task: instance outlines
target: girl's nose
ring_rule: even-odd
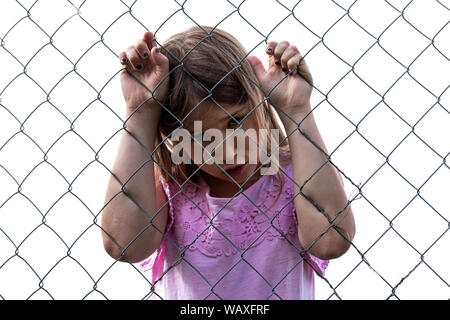
[[[235,133],[229,136],[224,143],[225,151],[224,153],[225,157],[223,161],[227,164],[241,164],[245,162],[248,155],[246,153],[246,139],[245,135],[238,135]]]

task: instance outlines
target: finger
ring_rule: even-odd
[[[313,79],[308,67],[303,57],[301,57],[298,66],[297,73],[301,75],[304,79],[306,79],[309,84],[313,85]]]
[[[134,71],[138,71],[142,69],[143,65],[143,62],[140,56],[136,50],[134,46],[131,46],[127,48],[126,52],[127,58],[129,61],[131,66]]]
[[[251,55],[246,59],[250,62],[250,63],[254,71],[256,76],[259,83],[261,83],[262,79],[266,72],[265,68],[263,64],[258,57]]]
[[[267,44],[266,49],[266,53],[270,55],[273,55],[274,49],[277,45],[279,43],[275,41],[271,41]]]
[[[274,55],[275,63],[276,65],[281,67],[281,57],[284,52],[289,46],[289,42],[287,41],[283,41],[279,43],[278,44],[274,50]]]
[[[139,40],[135,43],[135,48],[139,55],[140,55],[141,59],[145,61],[149,56],[150,54],[150,50],[147,45],[146,41],[143,39]]]
[[[276,45],[277,47],[278,42],[274,41],[272,41],[268,43],[266,47],[266,53],[269,54],[269,69],[273,67],[274,65],[275,60],[273,56]]]
[[[288,61],[294,56],[299,53],[298,49],[294,46],[289,46],[283,53],[280,59],[281,63],[282,71],[286,72],[290,71],[288,64]]]
[[[164,75],[168,73],[169,69],[169,60],[165,55],[161,53],[157,47],[156,46],[152,49],[151,54],[153,63],[154,61],[155,70],[160,74]]]
[[[312,75],[304,59],[302,59],[302,61],[299,66],[298,71],[298,72],[303,78],[307,80],[308,83],[312,85],[314,84],[313,81]]]
[[[152,48],[157,45],[156,44],[153,33],[149,31],[146,31],[143,36],[143,40],[145,41],[148,48],[149,52],[151,52]]]
[[[119,56],[119,60],[122,65],[126,65],[127,61],[128,61],[126,55],[126,53],[125,52],[121,52]]]
[[[300,53],[298,53],[294,55],[287,61],[287,65],[288,71],[290,71],[297,67],[299,64],[302,57]]]

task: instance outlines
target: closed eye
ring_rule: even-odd
[[[242,121],[245,117],[245,115],[241,115],[243,116],[234,116],[234,119],[231,118],[228,123],[228,127],[238,127],[242,122]]]

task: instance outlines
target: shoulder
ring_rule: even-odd
[[[279,156],[279,168],[284,172],[292,172],[292,162],[291,153],[288,151],[280,151]]]
[[[159,180],[164,191],[167,197],[170,207],[176,210],[179,210],[183,208],[195,206],[195,202],[196,203],[200,202],[201,193],[202,189],[198,184],[188,181],[184,181],[181,179],[176,179],[176,178],[167,180],[160,176]]]
[[[173,196],[177,194],[180,194],[194,190],[196,185],[193,183],[188,182],[190,181],[182,181],[181,179],[174,177],[165,178],[163,175],[159,175],[159,180],[164,190],[168,193]]]
[[[281,151],[279,152],[279,156],[280,166],[282,166],[290,164],[292,160],[291,153],[288,149],[287,151]]]
[[[281,180],[284,186],[293,184],[293,180],[292,163],[291,155],[289,151],[285,151],[287,152],[280,152],[279,159],[279,167],[278,171],[276,174],[277,177],[279,182]]]

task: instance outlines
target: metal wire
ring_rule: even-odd
[[[427,182],[441,169],[450,169],[447,161],[449,153],[443,154],[434,149],[429,143],[418,134],[416,127],[431,110],[440,108],[448,117],[450,112],[443,103],[443,96],[448,93],[449,84],[447,76],[444,90],[438,94],[427,88],[420,78],[411,72],[411,67],[420,63],[419,59],[431,46],[449,63],[448,52],[436,45],[436,38],[448,30],[448,21],[431,37],[423,32],[411,21],[407,13],[417,0],[412,0],[400,11],[392,1],[380,1],[395,11],[397,16],[377,37],[360,24],[354,13],[354,7],[366,5],[362,0],[356,0],[347,8],[338,1],[330,0],[328,5],[340,8],[342,15],[320,36],[312,28],[296,16],[295,9],[308,0],[301,0],[290,6],[278,0],[274,0],[273,5],[282,6],[288,14],[272,29],[275,30],[284,20],[292,18],[319,40],[308,52],[302,54],[305,58],[312,54],[315,47],[322,45],[350,69],[327,92],[323,92],[317,87],[313,88],[325,98],[314,106],[313,111],[325,102],[355,128],[329,155],[317,145],[306,133],[300,132],[327,157],[327,161],[308,178],[302,186],[297,185],[300,191],[296,196],[306,197],[329,221],[329,228],[306,249],[295,248],[299,254],[299,260],[295,265],[278,283],[273,285],[244,257],[249,248],[242,250],[218,228],[212,223],[222,209],[211,218],[202,209],[183,189],[186,182],[180,185],[180,191],[176,194],[183,194],[210,221],[210,225],[198,235],[190,245],[192,245],[211,227],[223,236],[238,252],[241,258],[214,283],[209,282],[201,273],[184,255],[187,248],[179,248],[180,258],[176,263],[163,273],[157,282],[166,276],[167,272],[183,261],[190,265],[210,286],[212,292],[204,299],[214,296],[221,298],[214,288],[242,261],[259,274],[268,285],[272,286],[272,294],[266,298],[281,297],[275,292],[280,283],[302,262],[309,263],[303,256],[326,232],[333,228],[343,237],[347,239],[360,257],[359,261],[340,282],[332,281],[316,273],[330,289],[331,293],[329,299],[335,298],[342,299],[339,293],[341,287],[360,265],[366,265],[392,290],[386,298],[401,298],[396,294],[399,288],[421,266],[436,276],[443,285],[450,289],[450,279],[438,271],[427,260],[427,253],[445,236],[449,229],[448,213],[439,212],[420,192]],[[105,42],[105,34],[123,17],[129,17],[146,29],[147,28],[133,11],[138,1],[120,1],[124,11],[113,20],[105,30],[99,32],[83,13],[83,8],[89,1],[64,1],[73,8],[75,13],[71,15],[51,33],[47,32],[34,17],[33,10],[42,0],[37,0],[30,4],[18,0],[14,2],[22,8],[22,16],[4,32],[0,34],[0,53],[11,58],[20,65],[21,71],[6,80],[6,84],[0,87],[0,106],[17,124],[19,130],[8,136],[0,146],[0,174],[12,180],[16,186],[16,192],[6,194],[4,201],[0,203],[0,233],[15,249],[14,253],[5,257],[0,254],[0,273],[5,270],[12,259],[22,260],[39,281],[35,290],[26,298],[33,298],[38,292],[44,292],[53,300],[52,290],[46,286],[45,281],[64,261],[72,261],[87,275],[92,283],[92,287],[83,298],[87,298],[94,293],[108,300],[108,292],[98,287],[99,282],[110,274],[110,270],[119,262],[114,260],[98,278],[71,251],[90,229],[99,229],[106,232],[98,222],[98,218],[104,208],[116,197],[125,193],[147,217],[151,217],[136,199],[124,191],[127,184],[147,163],[153,161],[160,166],[154,158],[154,152],[166,141],[164,140],[153,150],[148,149],[137,137],[132,136],[148,153],[150,159],[135,169],[126,181],[120,181],[100,158],[99,154],[109,142],[124,131],[132,135],[127,129],[127,119],[123,120],[107,102],[102,99],[102,92],[121,70],[119,70],[98,90],[87,75],[78,70],[83,58],[95,47],[100,45],[118,58],[118,53]],[[359,191],[333,219],[310,198],[302,192],[303,188],[322,167],[328,163],[332,165]],[[364,199],[390,226],[365,250],[360,249],[357,244],[346,238],[335,225],[335,221],[346,208],[356,199]],[[420,256],[420,261],[402,277],[398,283],[393,283],[368,260],[367,255],[389,232],[393,232],[405,243]],[[400,178],[413,188],[417,192],[404,207],[391,218],[379,209],[363,192],[364,188],[379,171],[386,166],[396,172]],[[445,227],[438,237],[433,240],[425,250],[419,250],[393,225],[415,198],[423,200],[437,215]],[[363,139],[386,160],[364,183],[356,183],[331,160],[332,156],[353,134]],[[396,150],[410,135],[417,138],[442,162],[434,171],[418,188],[400,173],[399,169],[389,161],[391,156]],[[385,154],[360,132],[360,125],[382,103],[410,128],[410,132],[405,136],[390,153]],[[432,96],[435,102],[412,126],[388,103],[386,96],[406,74]],[[359,122],[354,123],[334,104],[329,97],[349,75],[354,76],[379,97],[378,101]],[[94,165],[99,165],[115,177],[122,187],[99,211],[93,209],[73,190],[73,186],[82,174]],[[72,243],[64,239],[51,224],[47,223],[47,216],[59,202],[72,195],[91,215],[92,223],[84,229]],[[76,128],[77,119],[97,101],[105,106],[122,124],[99,148],[94,147]],[[350,20],[373,39],[373,43],[352,64],[338,55],[328,43],[330,33],[344,18]],[[409,64],[405,64],[381,44],[381,37],[388,32],[395,22],[400,20],[404,21],[426,39],[428,44]],[[32,234],[43,229],[48,229],[66,249],[66,255],[62,257],[44,273],[38,271],[21,253],[28,241],[32,241]],[[29,195],[23,192],[22,185],[42,166],[50,166],[65,183],[67,190],[46,210],[35,203]],[[49,159],[48,154],[64,137],[71,134],[77,136],[92,152],[94,157],[72,178],[65,176],[58,166]],[[366,77],[359,74],[356,67],[363,63],[363,58],[375,47],[379,48],[399,65],[403,71],[387,89],[381,92],[369,84]],[[60,106],[51,100],[51,96],[55,89],[63,85],[64,80],[73,74],[95,92],[96,97],[72,120],[63,112]],[[69,126],[50,146],[47,150],[26,130],[28,120],[44,104],[50,104]],[[66,24],[76,18],[80,18],[99,38],[77,60],[73,60],[54,43],[54,37],[61,32]],[[2,223],[2,210],[17,197],[26,202],[34,208],[39,216],[41,223],[37,225],[19,242],[13,240],[11,233]],[[72,67],[48,90],[26,69],[39,53],[47,47],[53,48]],[[8,89],[15,86],[19,77],[25,77],[38,87],[46,97],[23,121],[17,114],[17,107],[9,105],[1,99]],[[20,135],[39,149],[41,160],[20,180],[7,163],[2,163],[2,153]],[[44,36],[47,42],[35,51],[29,60],[24,60],[9,45],[13,31],[25,20],[39,29],[40,36]],[[271,33],[263,34],[240,12],[245,0],[238,5],[228,0],[226,1],[235,9],[221,21],[235,13],[265,39],[256,46],[267,41]],[[255,239],[252,244],[259,240],[266,231],[272,228],[285,237],[291,245],[296,246],[272,223],[277,216],[271,218],[249,198],[244,194],[241,189],[235,196],[241,194],[254,205],[256,209],[270,221],[270,226]],[[152,30],[156,36],[160,28],[176,14],[181,12],[195,24],[200,25],[186,12],[185,7],[189,0],[181,3],[175,0],[171,4],[175,4],[178,9],[164,21],[158,29]],[[151,294],[161,297],[147,277],[134,264],[129,263],[149,289],[144,299]],[[450,11],[443,1],[434,0],[432,5],[436,5],[444,17],[448,17]],[[156,227],[149,223],[125,248],[116,243],[123,253],[147,228]],[[186,70],[189,75],[210,94],[207,98],[213,99],[211,93],[214,88],[208,90],[191,74]],[[9,292],[4,292],[0,282],[0,298],[6,299]],[[240,66],[240,61],[235,61],[236,67],[228,72],[231,73]],[[171,238],[166,239],[172,245],[177,245]],[[177,119],[181,129],[184,119]],[[275,105],[279,113],[284,110]],[[164,105],[159,102],[163,108],[170,112]],[[172,199],[167,199],[167,207]],[[257,109],[257,104],[250,113]],[[0,126],[4,122],[0,118]],[[178,181],[172,176],[173,182]],[[286,203],[283,209],[291,203]],[[164,230],[158,230],[162,235]],[[228,112],[219,105],[223,111]],[[168,174],[167,170],[160,168]]]

